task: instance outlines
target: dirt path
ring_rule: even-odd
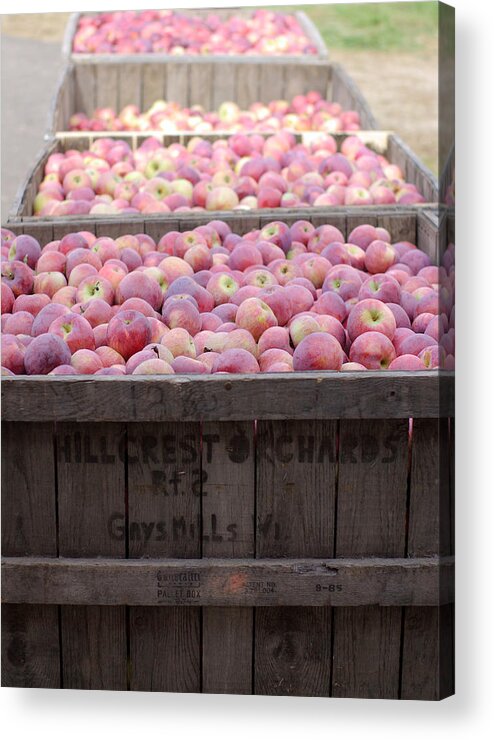
[[[359,86],[367,99],[381,128],[395,130],[405,141],[433,171],[437,173],[438,117],[438,89],[437,50],[432,48],[420,55],[383,52],[363,52],[335,50],[329,53],[331,58],[343,64]]]

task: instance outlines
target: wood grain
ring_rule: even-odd
[[[62,625],[61,638],[63,654],[63,665],[64,687],[75,689],[108,690],[127,690],[127,664],[125,647],[126,636],[125,608],[121,606],[105,606],[107,607],[69,605],[62,607]]]
[[[201,461],[199,424],[190,423],[176,424],[128,424],[128,514],[129,558],[151,557],[197,557],[200,553],[201,504]]]
[[[331,421],[321,422],[300,421],[274,422],[259,421],[258,426],[257,518],[256,557],[329,557],[333,551],[334,519],[337,456],[336,449],[336,423]]]
[[[130,605],[159,606],[247,606],[395,606],[428,606],[451,603],[454,579],[454,565],[452,559],[424,558],[326,558],[305,559],[295,558],[236,559],[206,558],[185,559],[27,558],[4,558],[2,563],[3,589],[2,599],[7,603]]]
[[[395,699],[399,698],[401,607],[367,607],[334,609],[335,635],[333,657],[332,697]]]
[[[336,545],[335,556],[370,556],[396,557],[404,553],[406,541],[407,478],[408,472],[408,419],[380,421],[340,421],[339,465]],[[332,695],[365,698],[398,698],[400,673],[401,608],[368,606],[356,609],[336,609],[334,613],[334,626]]]
[[[257,470],[256,517],[257,521],[256,557],[328,557],[333,551],[335,489],[336,477],[336,423],[331,421],[317,422],[271,422],[259,421],[257,428],[258,465]],[[274,611],[256,610],[255,635],[255,693],[283,695],[295,695],[328,696],[330,688],[331,611],[328,607],[319,609],[314,608],[296,609],[283,607]],[[270,590],[272,581],[260,581],[260,589]]]
[[[256,608],[255,683],[255,693],[260,694],[280,696],[329,696],[331,657],[330,641],[331,625],[331,610],[323,607],[304,608],[300,607],[289,608]]]
[[[200,484],[201,476],[199,424],[128,424],[128,481],[129,555],[133,558],[159,556],[161,565],[166,565],[168,558],[187,558],[199,557],[201,552]],[[192,606],[133,606],[129,608],[129,628],[131,689],[146,691],[199,691],[201,684],[200,657],[200,610],[192,598]],[[162,579],[155,574],[152,590],[156,595],[159,591],[174,594],[174,603],[187,603],[188,595],[195,591],[196,582],[183,584],[180,579]],[[181,567],[187,569],[188,559]],[[146,604],[140,599],[137,604]]]
[[[2,676],[1,681],[3,687],[48,688],[61,688],[58,612],[57,606],[49,605],[14,604],[2,604]]]
[[[130,690],[139,691],[200,692],[200,622],[198,609],[181,607],[134,607],[129,610],[130,614]]]
[[[107,557],[124,558],[126,549],[125,536],[121,531],[116,533],[111,523],[116,514],[125,514],[125,462],[124,458],[125,428],[121,425],[94,424],[57,424],[57,460],[59,503],[59,550],[62,557]],[[95,605],[75,606],[71,599],[68,606],[61,606],[61,633],[64,687],[81,689],[108,688],[126,690],[126,669],[127,653],[125,629],[125,606],[116,607]]]
[[[244,558],[253,557],[255,550],[254,520],[255,516],[255,455],[254,426],[253,422],[235,423],[224,422],[204,424],[202,430],[202,555],[207,558]],[[202,692],[210,693],[250,694],[252,690],[253,638],[253,610],[249,608],[220,608],[203,608],[202,623]]]
[[[44,556],[57,556],[57,533],[56,529],[57,503],[54,444],[54,425],[25,423],[2,422],[2,554],[10,556],[35,555]]]
[[[392,557],[404,554],[406,541],[407,478],[408,468],[408,419],[374,421],[366,419],[358,421],[341,420],[340,427],[339,465],[337,515],[336,556],[373,556]]]
[[[339,419],[434,418],[451,415],[453,408],[454,373],[445,373],[440,376],[432,371],[392,373],[375,372],[341,374],[328,372],[263,375],[234,375],[218,377],[202,376],[176,376],[164,378],[110,377],[7,377],[2,382],[3,418],[7,421],[68,421],[89,422],[95,419],[106,422],[151,421],[190,421],[312,419]]]

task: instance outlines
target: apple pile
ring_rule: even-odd
[[[252,103],[247,110],[242,110],[235,102],[223,102],[216,111],[210,113],[198,104],[188,108],[171,101],[157,100],[147,111],[141,112],[137,105],[127,105],[117,114],[113,108],[97,108],[91,118],[83,113],[76,113],[69,119],[69,128],[73,131],[162,131],[169,134],[184,131],[202,134],[218,131],[235,133],[252,131],[275,132],[284,129],[300,132],[307,131],[322,131],[326,133],[332,133],[344,131],[355,131],[361,129],[359,113],[355,111],[344,111],[339,103],[324,100],[319,92],[311,92],[294,96],[291,101],[279,99],[266,104],[259,102]]]
[[[176,142],[165,148],[156,137],[148,137],[134,152],[127,141],[109,138],[97,138],[87,151],[70,150],[51,154],[47,160],[42,181],[34,202],[35,216],[102,215],[121,213],[161,213],[195,210],[204,211],[241,210],[314,206],[348,206],[397,203],[403,205],[422,203],[425,199],[413,184],[407,183],[399,167],[371,149],[355,134],[343,139],[339,152],[336,140],[332,135],[305,134],[309,141],[300,144],[293,133],[282,131],[270,136],[237,134],[214,141],[193,136],[186,145]]]
[[[294,15],[262,9],[257,9],[249,16],[232,16],[226,19],[213,12],[202,16],[185,14],[178,11],[161,10],[109,12],[81,17],[73,39],[73,52],[88,54],[132,54],[153,53],[180,55],[286,55],[317,54],[317,48],[308,38]]]
[[[147,234],[123,235],[115,239],[86,232],[71,233],[42,247],[35,238],[2,229],[1,244],[2,373],[6,375],[70,374],[121,375],[316,371],[419,370],[454,367],[455,320],[454,307],[454,245],[448,245],[441,267],[433,266],[428,256],[406,240],[393,243],[387,230],[369,225],[358,225],[346,238],[332,224],[316,227],[303,219],[290,226],[277,220],[242,236],[232,232],[227,223],[217,220],[185,232],[169,231],[157,243]]]

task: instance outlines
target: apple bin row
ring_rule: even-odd
[[[214,64],[207,59],[199,63],[179,57],[167,63],[128,61],[117,58],[96,62],[90,58],[83,64],[68,63],[62,72],[52,103],[48,124],[48,135],[68,131],[74,124],[79,130],[84,125],[92,128],[137,129],[143,125],[157,129],[161,126],[169,133],[177,129],[195,128],[207,132],[210,119],[216,124],[216,117],[231,130],[240,130],[242,126],[270,131],[281,125],[286,128],[320,128],[330,133],[357,125],[364,130],[377,128],[376,121],[361,91],[341,65],[324,60],[308,59],[303,63],[277,58],[256,62],[248,59]],[[148,115],[136,120],[135,108]],[[163,113],[163,100],[168,104],[166,119]],[[321,98],[305,100],[305,96],[317,94]]]
[[[340,370],[344,371],[454,369],[454,243],[448,244],[437,267],[428,254],[408,240],[393,241],[389,229],[361,223],[345,235],[331,223],[317,226],[306,220],[269,222],[262,229],[233,230],[226,221],[214,220],[181,233],[170,229],[157,241],[147,234],[122,234],[115,239],[80,230],[43,244],[32,235],[2,229],[2,371],[6,374],[102,374],[247,373]]]
[[[191,210],[220,212],[274,209],[281,217],[291,208],[327,207],[328,216],[334,206],[349,206],[357,208],[368,205],[397,206],[432,204],[437,202],[437,184],[398,137],[387,132],[376,131],[329,135],[315,132],[293,133],[281,131],[268,136],[238,133],[222,136],[219,132],[197,136],[190,133],[167,135],[160,132],[151,134],[91,132],[88,136],[78,133],[60,135],[47,145],[19,192],[9,220],[31,222],[39,218],[116,215],[123,223],[135,214],[170,214],[180,218]]]
[[[191,10],[153,10],[95,13],[73,13],[67,26],[63,47],[63,56],[83,64],[89,57],[98,61],[123,57],[147,59],[163,63],[184,56],[198,62],[205,59],[234,61],[238,59],[258,60],[281,57],[286,61],[327,58],[328,52],[318,30],[305,13],[299,11],[292,13],[263,9],[214,9],[195,9]]]

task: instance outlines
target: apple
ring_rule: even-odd
[[[270,327],[278,324],[276,317],[269,305],[259,298],[253,297],[247,299],[240,304],[236,316],[236,322],[239,327],[245,329],[250,332],[256,341],[258,341],[263,332]]]
[[[294,371],[310,371],[333,370],[341,370],[343,359],[343,355],[341,347],[337,340],[329,334],[320,332],[314,332],[306,336],[297,346],[293,355],[293,367]]]
[[[28,375],[45,375],[58,366],[63,365],[70,364],[71,358],[71,352],[67,343],[59,336],[52,332],[40,335],[33,340],[26,349],[24,355],[24,362],[25,370]]]
[[[382,301],[374,299],[365,299],[358,302],[352,309],[349,314],[346,327],[348,332],[349,337],[352,342],[358,337],[364,333],[371,332],[378,332],[382,333],[392,341],[396,330],[396,321],[392,311]]]
[[[137,311],[126,310],[121,311],[114,315],[108,324],[107,333],[108,346],[115,350],[126,360],[131,356],[140,350],[151,341],[151,332],[147,318]]]
[[[356,362],[363,365],[368,369],[373,370],[386,370],[396,357],[396,352],[392,342],[385,334],[379,331],[367,331],[357,336],[350,348],[349,358],[351,362]]]

